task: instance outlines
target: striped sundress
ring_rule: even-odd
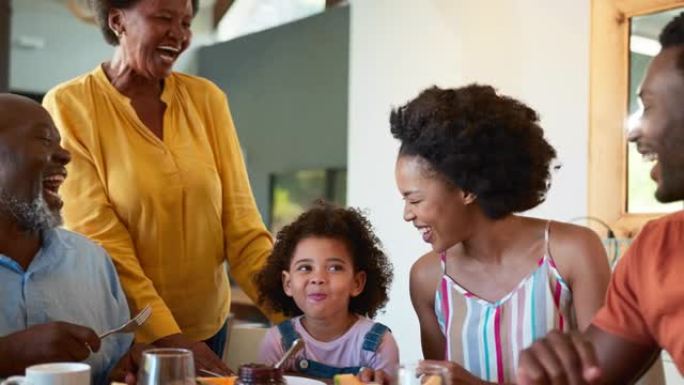
[[[440,328],[446,337],[446,356],[448,360],[459,363],[468,371],[484,380],[497,383],[514,382],[519,352],[554,328],[563,331],[577,329],[570,289],[559,273],[549,253],[548,243],[550,222],[546,224],[544,256],[539,259],[537,268],[531,273],[511,292],[495,303],[490,302],[478,297],[462,287],[446,274],[446,253],[441,254],[443,275],[436,292],[435,309]]]

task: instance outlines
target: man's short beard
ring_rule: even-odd
[[[50,229],[58,226],[62,224],[62,219],[58,210],[51,210],[48,206],[42,194],[40,194],[31,203],[22,202],[15,198],[0,190],[0,210],[12,216],[16,222],[16,224],[21,230],[29,232],[36,232]]]

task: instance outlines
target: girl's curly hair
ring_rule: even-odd
[[[392,111],[390,118],[391,131],[394,137],[401,141],[400,156],[418,156],[427,161],[431,169],[459,188],[476,195],[479,206],[489,218],[498,219],[512,213],[528,210],[544,201],[550,180],[550,164],[556,155],[554,148],[546,141],[536,112],[525,104],[510,97],[498,95],[493,87],[474,84],[465,87],[453,89],[442,89],[435,87],[424,90],[419,96],[405,105]]]
[[[370,223],[359,210],[352,208],[341,208],[319,200],[314,207],[302,214],[293,222],[278,232],[273,251],[267,260],[265,267],[255,276],[254,280],[259,290],[259,302],[277,311],[283,312],[286,316],[296,316],[302,314],[293,299],[284,293],[282,278],[282,272],[289,270],[294,251],[298,243],[306,238],[315,237],[332,238],[343,242],[347,247],[352,257],[355,271],[364,271],[366,275],[366,284],[362,293],[350,299],[348,311],[373,318],[388,302],[388,293],[393,277],[392,266],[382,249],[381,243],[374,233]]]

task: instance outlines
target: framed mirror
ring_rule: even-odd
[[[661,50],[657,39],[661,29],[676,15],[684,10],[684,0],[592,0],[590,72],[589,184],[588,214],[609,224],[619,237],[633,237],[646,221],[682,208],[682,203],[666,205],[658,203],[653,196],[656,187],[649,177],[650,164],[645,163],[632,145],[628,145],[626,123],[630,115],[638,112],[639,108],[636,92],[648,63]]]

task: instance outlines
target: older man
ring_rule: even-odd
[[[663,348],[670,353],[680,372],[684,373],[684,238],[684,211],[679,211],[647,224],[617,266],[606,297],[606,302],[584,335],[565,335],[554,333],[537,342],[521,355],[518,376],[520,384],[630,384],[640,376]],[[643,106],[643,113],[639,123],[630,134],[630,138],[645,157],[656,161],[650,175],[657,183],[656,198],[662,202],[684,201],[684,12],[670,22],[661,33],[660,40],[663,49],[653,60],[647,71],[639,93]]]
[[[101,341],[96,335],[117,326],[129,319],[129,311],[113,265],[105,251],[84,237],[56,227],[61,223],[60,210],[62,202],[57,192],[66,175],[65,165],[71,160],[69,154],[60,145],[60,137],[48,113],[38,104],[26,98],[8,94],[0,95],[0,377],[23,372],[27,366],[40,363],[62,361],[84,361],[92,366],[93,384],[106,384],[108,373],[130,347],[133,335],[114,334]]]

